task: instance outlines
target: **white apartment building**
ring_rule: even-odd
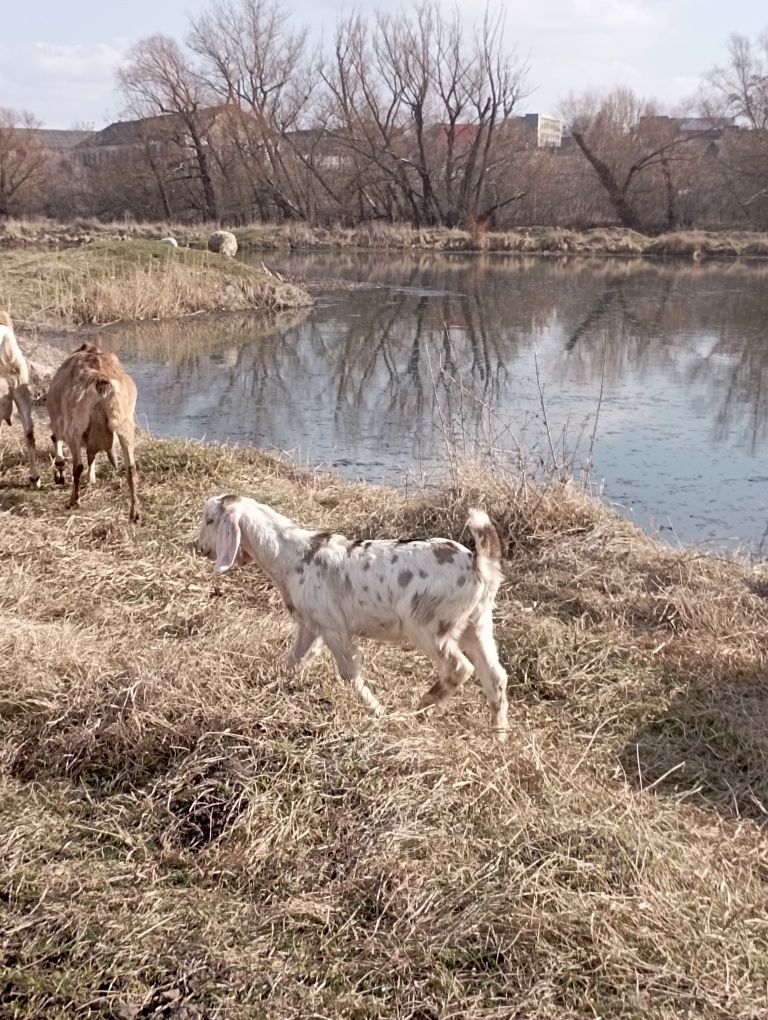
[[[559,117],[537,113],[529,113],[520,118],[528,130],[535,133],[536,141],[536,147],[540,148],[547,147],[560,147],[562,142],[563,128],[562,122]]]

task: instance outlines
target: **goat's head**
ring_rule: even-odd
[[[242,547],[242,537],[241,522],[242,507],[240,497],[233,495],[221,495],[207,500],[204,507],[201,527],[196,546],[198,552],[215,561],[214,573],[223,573],[237,564],[244,565],[252,559]]]

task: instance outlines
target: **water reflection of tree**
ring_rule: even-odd
[[[564,385],[568,380],[596,380],[604,369],[606,383],[618,383],[630,373],[642,384],[654,372],[691,389],[692,398],[712,408],[713,435],[719,441],[737,431],[753,453],[768,435],[768,348],[765,343],[768,323],[768,307],[764,287],[767,275],[764,267],[714,265],[702,267],[647,267],[608,278],[602,288],[592,296],[581,318],[566,336],[563,345],[564,357],[553,367],[555,378]]]
[[[303,320],[308,314],[307,307],[293,310],[269,313],[236,312],[168,320],[141,321],[115,325],[101,330],[96,338],[98,343],[124,357],[151,358],[185,366],[198,364],[200,358],[217,358],[225,360],[246,343],[287,329]]]
[[[465,386],[477,394],[478,402],[497,399],[506,371],[505,362],[513,354],[497,308],[476,284],[461,292],[442,287],[439,280],[432,280],[431,293],[424,290],[423,269],[411,259],[398,291],[380,290],[337,294],[332,303],[317,310],[310,321],[282,336],[302,363],[300,376],[310,379],[322,378],[326,393],[332,393],[336,420],[352,433],[363,424],[368,432],[391,427],[395,417],[407,431],[431,429],[433,406],[439,392],[449,395],[459,374]],[[267,385],[278,370],[275,364],[263,378],[255,368],[265,351],[249,347],[243,350],[237,369]],[[263,401],[268,394],[252,386],[250,393],[255,400]],[[293,401],[305,401],[309,394],[303,390]]]
[[[211,323],[191,321],[176,325],[160,341],[154,327],[139,330],[140,347],[153,357],[153,375],[144,388],[155,400],[216,424],[217,435],[285,445],[314,434],[322,417],[338,450],[380,434],[407,451],[418,437],[434,436],[436,420],[459,418],[466,432],[482,429],[490,406],[509,419],[537,400],[530,348],[538,348],[543,376],[566,394],[576,385],[597,394],[603,371],[607,392],[630,376],[635,384],[649,386],[657,373],[691,389],[693,399],[708,401],[718,435],[743,426],[754,445],[768,432],[768,351],[762,341],[766,331],[765,268],[745,265],[668,266],[637,262],[417,254],[333,253],[290,260],[279,268],[316,278],[349,276],[370,283],[370,289],[334,290],[320,295],[317,306],[307,318],[259,327],[246,317],[230,316]],[[132,336],[113,345],[127,353],[137,334]],[[710,350],[702,352],[701,337],[707,338]]]

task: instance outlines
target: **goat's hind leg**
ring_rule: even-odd
[[[67,442],[72,458],[72,467],[73,475],[71,496],[68,504],[69,508],[74,508],[79,507],[81,480],[84,469],[81,444],[79,438],[70,437]]]
[[[117,437],[113,437],[113,442],[111,448],[105,452],[109,461],[109,462],[113,469],[117,470],[118,466],[116,456],[116,450],[119,444]]]
[[[63,486],[65,483],[65,462],[63,444],[63,440],[52,434],[51,439],[54,446],[54,455],[53,459],[54,471],[54,484]]]
[[[118,439],[120,444],[123,462],[125,467],[128,483],[130,501],[129,520],[133,522],[139,522],[138,496],[137,492],[138,484],[138,474],[134,457],[134,432],[132,426],[124,431],[117,432]]]
[[[474,665],[491,713],[491,725],[499,742],[506,741],[508,727],[507,674],[499,660],[496,645],[492,631],[492,623],[489,619],[470,623],[461,636],[460,641],[461,648]]]
[[[335,635],[322,635],[335,660],[341,678],[351,683],[360,698],[369,712],[376,717],[383,715],[383,707],[365,682],[363,675],[360,653],[356,644],[351,640],[343,636]]]
[[[86,443],[87,471],[87,481],[89,485],[94,485],[96,482],[96,456],[99,451]]]
[[[30,483],[33,488],[40,488],[41,483],[37,468],[36,451],[32,413],[32,401],[28,386],[24,384],[13,389],[13,397],[24,432],[25,436],[27,458],[29,470]]]

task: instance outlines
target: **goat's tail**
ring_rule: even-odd
[[[498,533],[486,512],[476,509],[470,509],[467,525],[475,540],[475,569],[478,575],[495,593],[502,579],[502,544]]]
[[[93,379],[92,384],[101,397],[118,396],[120,390],[120,385],[118,380],[106,375],[100,375]]]

